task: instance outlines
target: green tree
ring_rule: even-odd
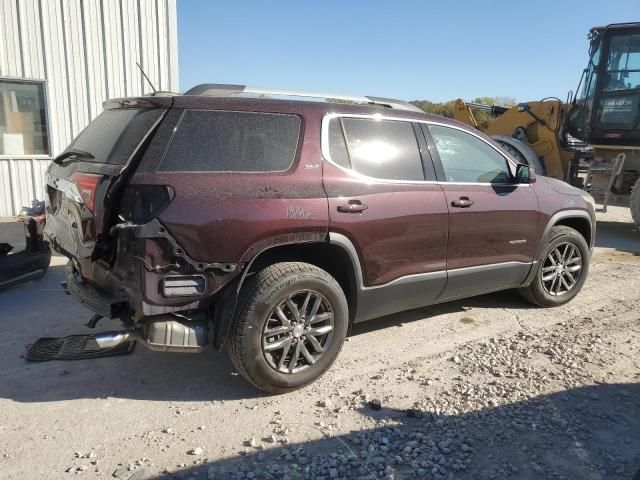
[[[426,100],[416,100],[409,102],[418,107],[427,113],[438,115],[445,117],[452,118],[455,100],[437,103]],[[516,105],[516,98],[505,96],[489,97],[488,95],[474,98],[471,102],[486,105],[497,105],[510,107]],[[491,112],[477,109],[473,109],[473,113],[476,120],[481,127],[485,128],[493,119]]]

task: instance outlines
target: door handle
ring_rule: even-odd
[[[349,200],[347,204],[341,204],[337,206],[337,211],[343,213],[361,213],[365,210],[368,209],[368,205],[364,204],[359,200]]]
[[[451,206],[458,208],[467,208],[474,204],[474,202],[467,197],[461,197],[457,200],[455,200],[451,202]]]

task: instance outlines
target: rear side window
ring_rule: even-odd
[[[347,161],[354,171],[375,178],[394,180],[417,181],[425,180],[418,146],[411,122],[402,121],[382,120],[342,117],[331,120],[329,127],[329,148],[332,161],[337,164],[348,168]]]
[[[159,171],[259,172],[280,171],[287,170],[293,163],[300,133],[300,117],[293,115],[264,113],[186,110],[164,158]]]
[[[67,149],[79,150],[91,154],[93,158],[86,159],[82,157],[83,161],[121,165],[126,162],[139,144],[165,110],[148,108],[128,108],[126,109],[110,109],[103,112],[90,123],[72,142]]]
[[[330,121],[329,128],[329,150],[332,161],[338,165],[345,168],[350,168],[350,162],[342,127],[341,122],[339,118],[335,118]]]

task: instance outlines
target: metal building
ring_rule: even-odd
[[[176,0],[0,0],[0,217],[15,215],[23,205],[29,205],[33,198],[44,199],[43,176],[49,161],[63,150],[69,143],[102,109],[102,102],[108,98],[138,95],[151,90],[136,64],[140,63],[157,90],[178,91]]]

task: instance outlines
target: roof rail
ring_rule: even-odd
[[[222,84],[199,84],[188,90],[184,95],[202,95],[224,97],[234,96],[242,94],[247,94],[273,96],[282,96],[312,98],[336,100],[359,103],[390,108],[424,113],[421,109],[405,101],[380,97],[368,96],[358,96],[338,94],[313,92],[291,90],[258,88],[254,87],[248,87],[244,85]]]

